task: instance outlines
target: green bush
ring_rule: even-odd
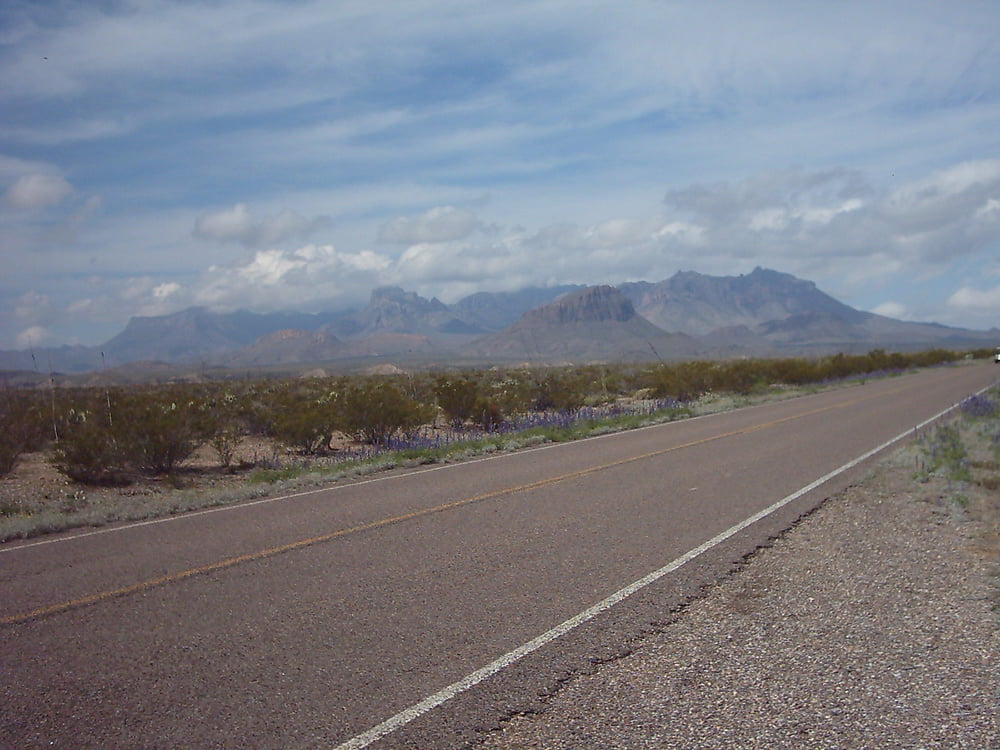
[[[173,472],[179,464],[189,457],[203,440],[205,427],[199,404],[193,400],[179,403],[169,398],[169,393],[159,397],[154,394],[129,394],[120,396],[113,412],[115,422],[113,431],[121,444],[127,464],[143,473],[152,474],[168,474]]]
[[[438,405],[457,430],[466,421],[474,418],[480,397],[480,388],[478,383],[471,375],[453,376],[440,375],[436,378],[432,389]]]
[[[72,410],[64,417],[59,441],[55,444],[54,463],[58,470],[74,481],[85,484],[100,485],[119,485],[128,483],[130,479],[124,455],[105,415],[99,415],[89,412]]]
[[[12,471],[19,457],[23,453],[40,449],[45,441],[45,410],[42,396],[34,391],[5,388],[0,392],[0,477]]]
[[[376,445],[383,444],[400,433],[408,433],[433,419],[434,411],[432,407],[412,399],[393,381],[373,378],[349,385],[337,394],[335,401],[339,426],[342,431],[365,443]]]
[[[222,468],[231,469],[235,459],[236,453],[245,431],[240,412],[240,403],[237,395],[229,390],[219,393],[211,393],[203,400],[200,407],[201,411],[202,435],[205,441],[212,447]]]
[[[481,408],[486,405],[491,405],[502,415],[516,414],[526,412],[531,408],[532,398],[532,385],[530,375],[522,371],[517,371],[508,373],[496,375],[492,377],[477,406],[477,418]]]
[[[107,392],[100,397],[90,393],[77,398],[77,406],[69,408],[63,417],[60,438],[55,447],[55,464],[60,471],[75,481],[92,484],[119,484],[127,482],[132,474],[168,474],[174,472],[180,463],[189,457],[204,439],[205,425],[199,402],[189,393],[174,388],[161,391],[152,390]]]
[[[291,383],[270,392],[265,420],[268,434],[283,444],[303,455],[316,455],[326,451],[333,433],[337,428],[337,392],[328,390],[331,384],[325,382],[321,384],[305,383]]]
[[[496,403],[487,399],[481,399],[477,402],[475,415],[477,422],[482,428],[488,432],[492,431],[504,423],[505,417],[502,408]]]
[[[579,368],[560,368],[533,372],[529,377],[528,386],[529,407],[535,411],[544,411],[553,410],[566,411],[580,408],[586,400],[587,389],[585,381]]]
[[[673,364],[660,364],[646,371],[644,386],[650,390],[652,396],[659,398],[673,398],[682,402],[694,399],[711,390],[713,383],[711,372],[713,365],[709,362],[693,361]]]
[[[305,402],[285,401],[272,416],[271,433],[275,439],[303,455],[314,455],[324,452],[329,444],[334,428],[335,416],[331,414],[328,406],[314,402]]]

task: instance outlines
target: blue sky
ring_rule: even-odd
[[[1000,8],[996,2],[712,2],[545,0],[493,3],[451,0],[168,2],[149,0],[78,3],[5,0],[0,18],[0,348],[100,342],[120,331],[131,315],[156,315],[202,304],[220,310],[339,309],[362,304],[373,287],[391,283],[450,303],[476,290],[503,291],[533,285],[661,280],[683,269],[730,276],[763,266],[805,277],[848,304],[898,317],[984,329],[1000,325]]]

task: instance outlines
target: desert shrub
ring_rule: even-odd
[[[211,446],[217,457],[221,467],[228,469],[232,467],[238,447],[246,430],[241,419],[239,399],[237,395],[230,391],[209,394],[201,404],[202,437]]]
[[[987,395],[973,395],[962,401],[961,406],[962,414],[967,417],[976,418],[987,418],[992,417],[998,412],[998,405]]]
[[[563,368],[532,372],[528,381],[528,394],[530,408],[535,411],[545,411],[550,410],[567,411],[580,408],[586,400],[586,387],[581,371],[575,368]]]
[[[909,355],[909,360],[912,366],[923,367],[928,367],[956,361],[960,359],[960,355],[952,351],[940,349],[931,349]]]
[[[644,387],[649,389],[652,396],[656,398],[673,398],[681,402],[691,400],[711,390],[713,385],[712,363],[696,361],[671,364],[656,365],[645,372]]]
[[[955,424],[945,424],[935,428],[923,446],[928,459],[928,470],[932,472],[942,470],[948,478],[960,481],[969,481],[971,477],[968,460],[968,453],[963,441],[961,431]]]
[[[0,477],[11,471],[22,453],[39,449],[45,440],[45,418],[44,405],[38,392],[5,388],[0,393]]]
[[[613,402],[617,396],[624,395],[627,390],[623,367],[599,366],[585,366],[577,370],[577,384],[586,405],[594,406]]]
[[[282,387],[272,389],[268,396],[267,413],[264,419],[267,426],[267,433],[281,443],[304,455],[316,455],[327,450],[332,434],[337,428],[338,416],[337,391],[329,389],[331,383],[325,382],[321,384],[307,383],[287,383]]]
[[[221,467],[228,470],[233,467],[236,454],[243,436],[236,427],[229,425],[220,428],[211,434],[207,441],[215,453]]]
[[[752,393],[760,387],[765,384],[766,370],[758,360],[737,360],[717,364],[710,372],[710,381],[711,390],[722,391],[744,395]]]
[[[131,474],[169,474],[197,448],[204,438],[206,428],[200,404],[190,391],[182,389],[144,389],[132,391],[121,390],[78,395],[61,417],[60,437],[55,447],[55,464],[60,471],[75,481],[92,484],[118,484],[127,482]]]
[[[814,360],[786,358],[771,360],[762,360],[759,364],[764,374],[764,380],[769,384],[804,385],[822,380],[824,376],[820,363]]]
[[[484,404],[493,404],[501,414],[508,415],[526,412],[531,408],[532,398],[532,385],[530,375],[523,371],[515,371],[506,373],[499,373],[490,380],[487,387],[482,395],[481,403],[477,405],[477,412]]]
[[[500,406],[496,403],[488,399],[482,399],[477,402],[475,416],[478,423],[486,432],[492,432],[505,422],[505,416]]]
[[[329,444],[334,428],[334,417],[327,408],[315,402],[297,402],[286,402],[272,417],[271,432],[275,439],[296,451],[306,455],[315,455],[323,452]]]
[[[433,408],[408,396],[399,385],[389,380],[373,378],[349,384],[339,392],[334,400],[336,406],[338,425],[342,431],[365,443],[376,445],[383,444],[398,434],[410,432],[433,419]]]
[[[272,421],[275,403],[279,394],[284,390],[276,384],[262,381],[241,383],[239,388],[234,387],[235,403],[232,407],[246,435],[253,435],[266,436],[271,434]]]
[[[129,483],[129,475],[124,455],[105,414],[70,409],[63,417],[60,438],[55,445],[54,463],[59,471],[74,481],[94,485],[117,485]]]
[[[156,474],[168,474],[192,454],[204,438],[205,426],[200,404],[186,393],[167,393],[144,392],[119,394],[112,407],[113,431],[121,446],[127,465],[143,473]],[[171,397],[188,399],[179,402]]]
[[[466,421],[474,418],[480,398],[480,386],[476,379],[467,374],[459,376],[452,376],[440,375],[435,379],[432,389],[438,405],[453,425],[458,428]]]

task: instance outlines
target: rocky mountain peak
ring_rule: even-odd
[[[407,292],[400,287],[390,286],[375,288],[371,293],[369,308],[390,307],[400,309],[421,311],[434,310],[447,310],[447,307],[436,298],[429,300],[413,292]]]
[[[539,323],[587,323],[611,321],[626,322],[636,317],[636,312],[631,302],[615,287],[603,285],[585,288],[568,294],[549,304],[526,313],[523,319]]]

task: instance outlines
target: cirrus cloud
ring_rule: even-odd
[[[323,215],[308,219],[293,211],[286,210],[265,219],[257,219],[253,217],[245,204],[238,203],[230,208],[204,214],[196,220],[193,235],[198,238],[226,242],[235,242],[250,248],[265,247],[294,239],[303,240],[318,230],[332,224],[330,217]]]

